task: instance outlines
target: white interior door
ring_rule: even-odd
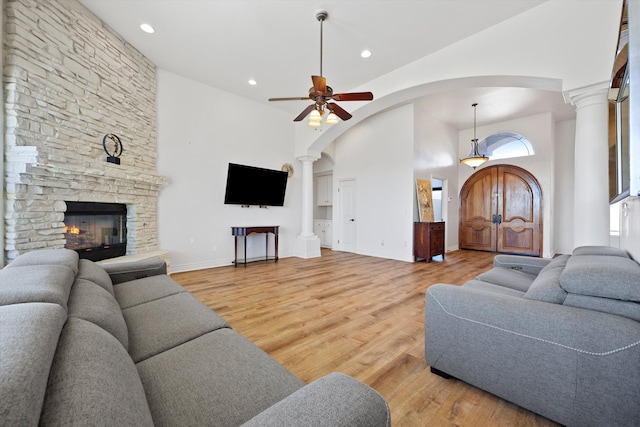
[[[346,180],[338,181],[338,219],[339,229],[337,235],[337,246],[338,250],[349,252],[355,252],[356,248],[355,244],[356,240],[356,184],[354,179],[350,180]]]

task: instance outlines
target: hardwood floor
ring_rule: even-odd
[[[431,373],[424,359],[424,311],[425,291],[433,283],[461,284],[490,268],[495,254],[471,251],[448,252],[442,262],[412,263],[369,257],[323,249],[322,257],[311,259],[285,258],[276,263],[257,262],[236,268],[232,266],[175,274],[171,276],[229,322],[234,329],[264,350],[305,382],[310,382],[333,371],[346,373],[373,387],[384,396],[390,406],[393,426],[553,426],[552,422],[458,380],[446,380]]]

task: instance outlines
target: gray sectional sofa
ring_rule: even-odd
[[[225,320],[209,309],[168,276],[164,264],[159,260],[101,266],[87,260],[79,260],[75,252],[61,249],[34,251],[18,257],[0,272],[0,424],[7,426],[53,425],[76,426],[205,426],[274,426],[297,425],[350,426],[390,426],[390,417],[387,403],[376,391],[346,375],[333,373],[306,385],[260,349],[232,330]]]
[[[493,268],[461,286],[436,284],[429,287],[426,294],[425,331],[425,351],[427,363],[435,374],[459,379],[562,424],[570,426],[627,426],[640,424],[640,266],[623,251],[616,248],[597,246],[583,246],[575,249],[572,254],[546,259],[504,255],[496,255]]]

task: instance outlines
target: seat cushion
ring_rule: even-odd
[[[179,293],[186,292],[186,289],[181,286],[167,275],[159,275],[135,280],[114,285],[114,293],[116,298],[122,309],[128,308]]]
[[[517,290],[522,292],[526,292],[533,281],[536,277],[536,275],[508,268],[499,267],[495,267],[480,275],[475,278],[479,280],[501,286]]]
[[[515,289],[486,282],[479,280],[472,280],[467,282],[463,285],[465,288],[482,290],[483,291],[498,293],[506,295],[517,297],[523,297],[524,292]]]
[[[122,311],[129,333],[129,351],[134,361],[138,362],[217,329],[228,327],[227,322],[187,292],[183,292],[128,308]]]
[[[213,425],[226,426],[237,426],[293,393],[304,385],[301,381],[256,346],[230,329],[219,329],[140,362],[137,366],[156,425],[193,426]]]
[[[565,305],[613,314],[620,316],[629,318],[640,322],[640,303],[629,301],[624,301],[615,299],[596,297],[570,293],[567,296],[563,303]]]

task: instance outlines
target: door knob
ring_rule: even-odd
[[[348,221],[354,222],[356,220],[353,218]]]

